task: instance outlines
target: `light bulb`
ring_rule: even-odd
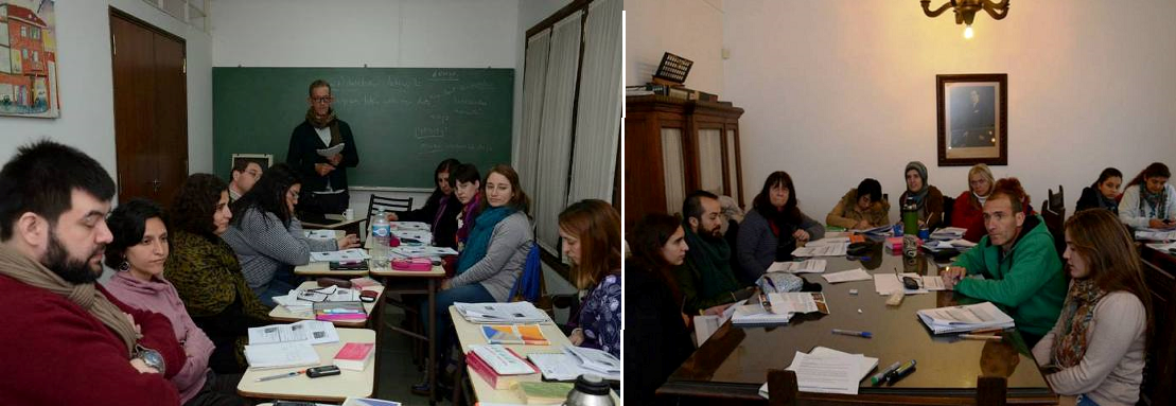
[[[965,30],[964,31],[964,36],[966,39],[970,39],[974,36],[973,31],[971,25],[967,25]]]

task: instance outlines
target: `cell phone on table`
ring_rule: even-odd
[[[340,370],[337,366],[333,365],[329,365],[327,366],[323,366],[311,368],[307,369],[307,376],[311,378],[316,378],[326,376],[337,375],[342,374]]]

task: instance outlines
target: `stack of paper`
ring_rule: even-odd
[[[422,222],[400,221],[394,221],[390,223],[390,230],[402,230],[406,231],[410,230],[425,231],[429,231],[429,224]]]
[[[249,345],[281,343],[304,342],[312,345],[339,342],[339,337],[333,323],[313,320],[306,320],[290,324],[278,324],[248,329]]]
[[[868,280],[872,279],[870,274],[860,268],[857,269],[838,272],[822,275],[828,283],[836,283]]]
[[[745,299],[730,306],[720,315],[702,315],[694,316],[694,323],[696,342],[696,347],[699,347],[725,323],[732,318],[735,312],[738,308],[746,303]]]
[[[316,151],[320,156],[328,158],[340,153],[343,149],[347,143],[340,143],[335,145],[328,148],[316,149]]]
[[[945,228],[941,228],[930,234],[930,240],[936,240],[947,241],[961,239],[968,229],[957,227],[947,227]]]
[[[1140,229],[1135,232],[1135,237],[1137,240],[1156,241],[1164,241],[1164,242],[1176,240],[1176,231],[1166,230],[1152,229]]]
[[[808,242],[805,247],[798,248],[791,253],[795,257],[809,257],[832,256],[846,256],[848,247],[850,243],[850,237],[829,237],[819,240]]]
[[[599,376],[607,380],[620,381],[620,361],[609,353],[598,350],[567,345],[562,353],[531,353],[528,357],[542,373],[545,379],[556,381],[573,381],[582,374],[591,374]]]
[[[897,291],[902,290],[907,295],[928,293],[927,289],[923,287],[924,282],[922,277],[915,273],[904,273],[902,277],[910,277],[920,281],[920,289],[905,289],[901,280],[893,273],[880,273],[873,275],[875,283],[875,288],[877,293],[884,296],[888,296]]]
[[[289,343],[280,343],[253,345],[245,345],[244,354],[251,369],[265,369],[318,365],[321,360],[309,342],[291,342]]]
[[[825,271],[827,264],[827,260],[815,259],[800,261],[775,262],[767,270],[767,272],[809,273],[821,273]]]
[[[412,230],[394,229],[390,232],[402,241],[402,245],[425,246],[431,245],[433,237],[431,232],[424,230]]]
[[[866,377],[878,364],[878,358],[866,357],[861,354],[851,354],[823,347],[816,347],[808,354],[797,351],[792,364],[786,369],[796,373],[800,391],[811,392],[849,394],[857,395],[860,381]],[[763,398],[768,398],[768,388],[766,383],[759,389],[759,393]]]
[[[935,334],[939,334],[1010,328],[1014,327],[1014,320],[990,302],[984,302],[978,304],[919,310],[917,313],[919,317]]]
[[[529,302],[493,303],[464,303],[458,302],[453,304],[463,318],[472,323],[489,323],[504,324],[527,323],[545,323],[550,321],[548,315],[536,308]]]
[[[829,313],[827,302],[823,294],[819,292],[788,292],[784,293],[767,293],[768,305],[756,303],[737,306],[731,320],[734,325],[746,327],[751,326],[760,326],[786,324],[795,313],[810,313],[814,312]]]
[[[458,255],[457,251],[451,248],[445,247],[423,246],[402,246],[391,248],[390,252],[395,255],[407,258],[423,257],[436,258],[443,256],[453,256]]]
[[[853,230],[853,231],[867,234],[876,235],[885,235],[893,233],[893,227],[890,225],[884,225],[873,228],[861,230]]]
[[[351,249],[338,251],[316,252],[311,252],[310,254],[312,262],[359,262],[370,258],[366,250],[359,248],[353,248]]]

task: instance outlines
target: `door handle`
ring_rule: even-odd
[[[153,185],[153,191],[155,192],[159,192],[160,187],[161,183],[157,178],[150,183]]]

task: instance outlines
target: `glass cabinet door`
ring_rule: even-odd
[[[662,159],[665,181],[666,213],[676,213],[680,211],[685,195],[684,157],[683,159],[682,136],[683,130],[679,128],[661,128]]]

